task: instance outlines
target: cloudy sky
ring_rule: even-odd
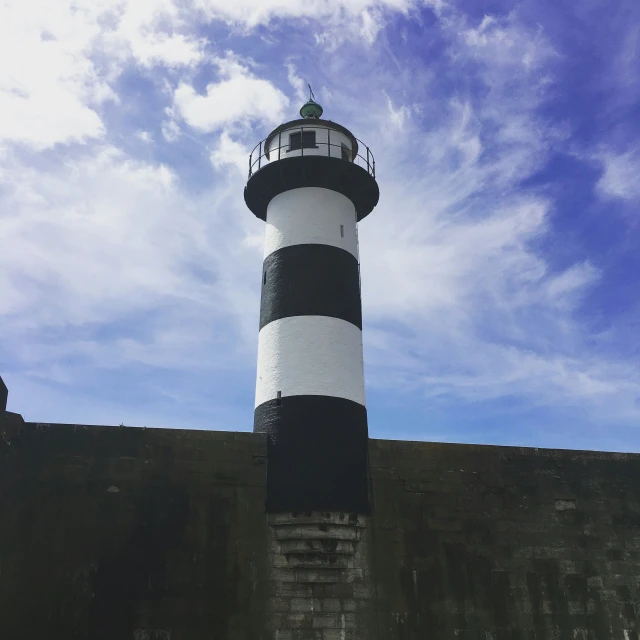
[[[0,372],[10,390],[9,407],[31,421],[238,430],[252,430],[263,226],[243,205],[249,150],[277,124],[296,117],[309,81],[328,118],[348,126],[374,152],[381,196],[378,207],[360,226],[367,395],[372,437],[640,451],[640,4],[635,0],[212,0],[5,0],[0,12]]]

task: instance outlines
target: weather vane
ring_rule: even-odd
[[[310,100],[311,100],[315,101],[315,97],[312,90],[311,86],[308,82],[308,86],[310,93]]]

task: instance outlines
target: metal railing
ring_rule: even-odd
[[[375,160],[371,151],[362,141],[356,138],[358,145],[358,153],[354,156],[352,150],[341,142],[331,143],[331,132],[334,131],[334,140],[339,136],[345,135],[337,129],[320,125],[308,125],[284,130],[272,137],[266,138],[258,143],[251,152],[249,160],[249,178],[267,164],[289,157],[297,157],[304,156],[307,148],[307,156],[319,156],[330,157],[338,161],[350,162],[359,166],[368,172],[375,179]],[[315,141],[314,147],[304,146],[304,132],[318,131],[327,130],[327,141]],[[291,148],[289,137],[293,133],[300,133],[300,147]],[[338,149],[339,153],[335,155],[331,154],[332,148]],[[319,153],[318,149],[323,149],[327,153]],[[266,141],[270,142],[269,147],[264,146]],[[273,145],[277,141],[277,146]]]

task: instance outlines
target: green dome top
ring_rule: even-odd
[[[300,115],[304,118],[312,118],[316,119],[321,117],[323,112],[323,107],[311,98],[300,108]]]

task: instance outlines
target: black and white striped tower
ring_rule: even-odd
[[[322,510],[367,513],[369,509],[367,474],[367,447],[368,437],[363,368],[362,325],[357,232],[357,222],[370,213],[380,197],[370,150],[341,125],[321,119],[322,109],[312,98],[300,109],[301,118],[282,124],[257,145],[250,158],[249,178],[245,190],[245,203],[254,214],[266,222],[259,338],[254,431],[268,433],[267,510],[272,512]]]

